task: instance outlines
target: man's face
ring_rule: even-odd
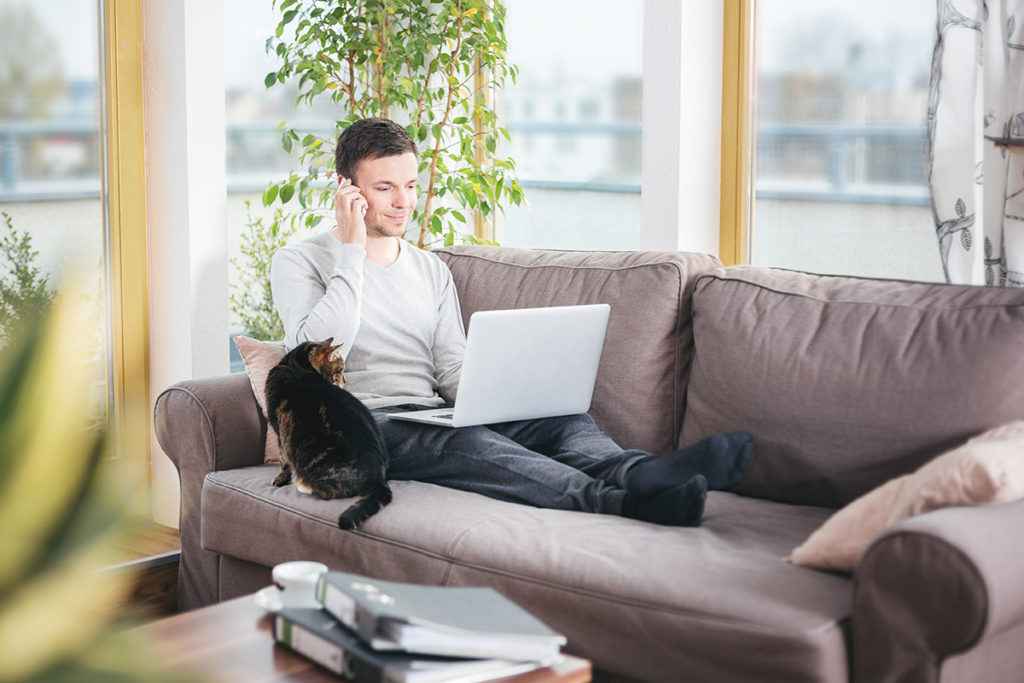
[[[355,166],[353,181],[360,189],[368,204],[365,219],[368,237],[403,237],[407,223],[416,205],[418,165],[416,156],[409,152],[401,155],[360,160]]]

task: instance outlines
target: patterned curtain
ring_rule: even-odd
[[[956,283],[1024,287],[1024,60],[1024,0],[937,0],[938,14],[936,42],[933,55],[928,116],[929,156],[929,180],[932,208],[946,281]]]

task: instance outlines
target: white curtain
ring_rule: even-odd
[[[1024,287],[1024,146],[1004,145],[1006,139],[1024,141],[1024,0],[937,0],[937,34],[932,63],[928,120],[931,201],[944,271],[948,282]]]

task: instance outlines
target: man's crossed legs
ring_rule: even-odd
[[[475,427],[449,428],[389,419],[386,414],[423,407],[406,405],[372,410],[383,433],[390,455],[389,478],[396,480],[416,480],[479,493],[493,498],[547,508],[615,514],[668,525],[699,525],[707,489],[727,489],[738,482],[751,457],[751,437],[743,432],[719,435],[665,456],[652,456],[641,450],[620,448],[587,414],[507,422]]]

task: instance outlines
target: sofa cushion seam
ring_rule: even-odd
[[[700,284],[700,280],[709,280],[713,279],[725,283],[734,283],[751,287],[783,296],[789,296],[803,299],[823,304],[839,304],[863,306],[907,309],[925,312],[943,313],[976,310],[1000,310],[1010,308],[1024,308],[1024,303],[990,304],[967,305],[958,307],[941,307],[934,305],[922,306],[918,305],[882,302],[877,302],[837,299],[826,299],[800,292],[793,292],[775,288],[759,283],[740,278],[724,277],[714,273],[703,273],[696,278],[695,285]],[[938,283],[916,283],[934,286]]]
[[[727,625],[752,631],[779,631],[776,627],[760,626],[736,620],[714,619],[687,611],[667,608],[649,603],[626,599],[616,596],[571,587],[541,579],[465,561],[451,556],[445,556],[427,549],[383,537],[359,529],[349,533],[371,540],[405,549],[448,562],[445,575],[446,585],[452,570],[456,566],[487,572],[594,599],[690,619],[708,624]],[[264,498],[244,489],[223,482],[212,480],[208,476],[207,481],[212,485],[236,492],[330,528],[337,528],[333,522]],[[821,625],[794,633],[798,635],[813,634],[836,626],[839,622],[835,620]],[[463,536],[470,531],[465,529]]]
[[[642,268],[666,266],[674,267],[678,270],[682,266],[676,261],[670,260],[636,264],[615,267],[611,266],[585,265],[541,264],[528,264],[512,263],[489,258],[475,254],[454,253],[440,249],[438,253],[445,253],[454,258],[471,258],[497,265],[526,269],[553,268],[575,270],[597,270],[613,272],[625,271]],[[568,253],[593,253],[592,252],[570,252]],[[624,253],[622,252],[608,252],[612,253]]]

